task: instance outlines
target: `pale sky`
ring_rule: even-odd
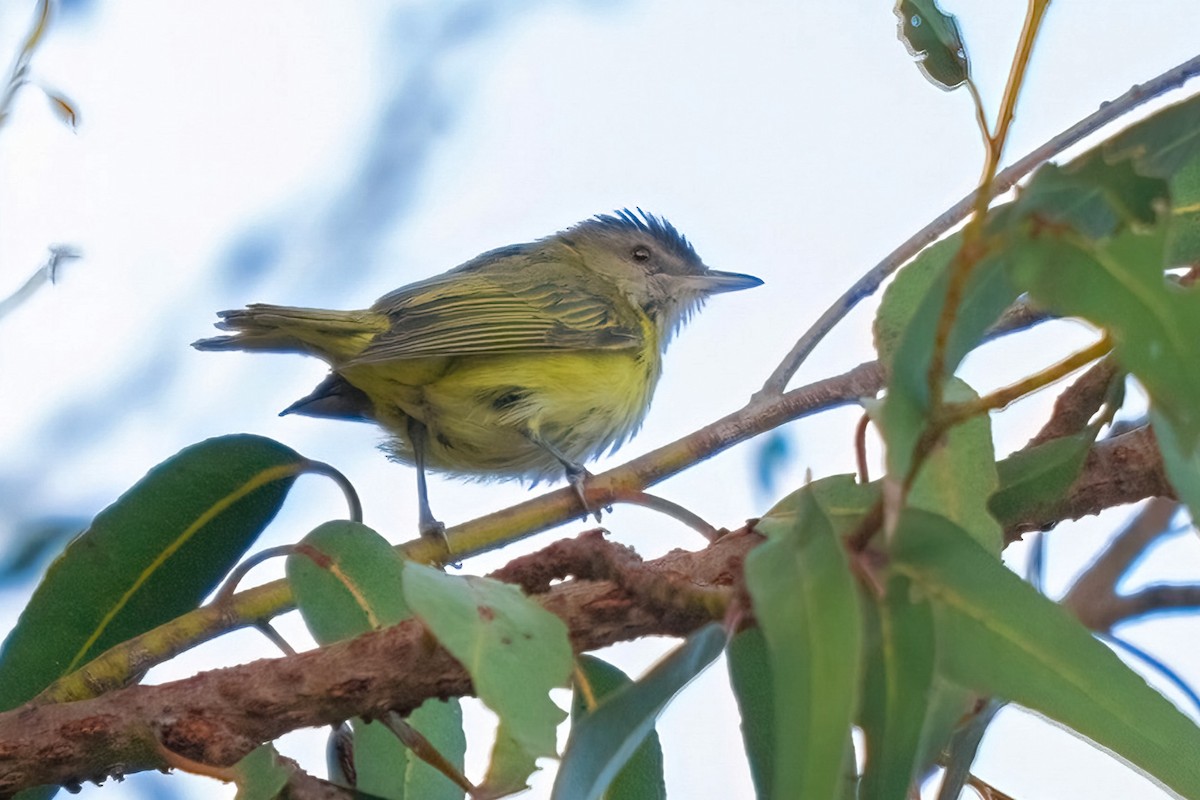
[[[48,516],[91,517],[156,463],[199,439],[241,430],[268,435],[346,472],[364,498],[366,522],[397,543],[415,535],[413,471],[385,462],[370,426],[275,415],[320,380],[323,365],[297,357],[193,352],[187,344],[210,333],[215,310],[256,302],[360,308],[396,286],[443,271],[489,248],[543,236],[594,214],[634,205],[667,217],[692,240],[707,264],[763,277],[766,287],[716,298],[667,351],[665,375],[642,433],[599,470],[673,440],[743,404],[815,316],[870,266],[971,188],[983,161],[967,94],[942,92],[925,81],[897,39],[889,3],[566,2],[459,0],[435,2],[75,2],[63,13],[34,61],[34,77],[71,98],[81,115],[77,134],[63,128],[35,88],[26,89],[0,136],[0,295],[20,285],[54,243],[69,243],[84,253],[64,277],[0,323],[6,424],[0,427],[0,514],[6,533]],[[1190,0],[1053,4],[1032,63],[1008,154],[1014,159],[1128,88],[1196,54],[1200,7]],[[853,409],[847,409],[787,426],[794,459],[767,491],[753,477],[762,442],[745,444],[661,485],[658,491],[721,526],[734,528],[813,475],[852,471]],[[1156,797],[1157,789],[1084,742],[1026,715],[1005,712],[976,763],[978,773],[1021,800],[1069,796]],[[660,722],[672,798],[750,798],[752,793],[723,666],[715,666],[680,697]],[[942,4],[959,15],[981,92],[994,110],[1025,4],[976,1]],[[1065,325],[1026,336],[964,372],[981,389],[1004,383],[1030,362],[1048,363],[1087,341],[1086,331]],[[294,542],[318,522],[344,514],[337,489],[314,478],[301,480],[261,547]],[[619,508],[604,521],[615,538],[649,557],[702,543],[676,523],[643,510]],[[434,508],[451,525],[530,496],[520,485],[432,480]],[[1132,512],[1120,508],[1052,536],[1049,590],[1060,591],[1103,538]],[[1142,624],[1131,637],[1200,683],[1195,619],[1177,618]],[[870,357],[869,308],[854,314],[801,371],[800,382],[839,372]],[[257,636],[241,632],[151,673],[162,680],[271,651]],[[1138,576],[1194,579],[1200,571],[1196,537],[1174,539],[1139,567]],[[234,796],[206,779],[139,778],[85,797],[153,797],[151,784],[189,788],[198,797]],[[1000,454],[1020,446],[1052,398],[1046,396],[995,421]],[[32,1],[0,8],[0,54],[12,53],[32,14]],[[583,527],[573,524],[466,564],[481,573]],[[636,675],[665,650],[658,642],[618,646],[604,656]],[[319,772],[322,733],[290,736],[284,749]],[[0,593],[7,628],[31,588]],[[475,736],[468,766],[479,776],[491,741]],[[547,797],[554,765],[548,763],[525,798]]]

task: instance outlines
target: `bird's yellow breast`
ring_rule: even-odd
[[[563,467],[553,455],[533,441],[538,438],[572,461],[584,462],[624,442],[641,424],[662,369],[655,337],[647,336],[641,346],[614,350],[572,351],[401,360],[343,368],[342,375],[371,398],[378,421],[394,436],[388,448],[394,457],[409,464],[415,459],[407,425],[410,417],[428,429],[427,465],[438,470],[472,476],[518,477],[533,479],[561,477]]]

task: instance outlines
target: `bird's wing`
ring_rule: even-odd
[[[390,329],[376,337],[351,363],[360,364],[412,358],[637,347],[644,336],[636,310],[623,298],[614,297],[615,289],[587,270],[560,263],[533,263],[522,260],[518,269],[502,263],[490,268],[457,270],[403,288],[381,298],[371,310],[390,317]]]

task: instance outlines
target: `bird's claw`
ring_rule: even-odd
[[[586,522],[589,515],[593,515],[597,523],[601,523],[601,508],[597,507],[593,509],[588,500],[586,490],[586,482],[593,476],[587,469],[580,465],[575,465],[567,468],[567,478],[584,510],[582,520]]]

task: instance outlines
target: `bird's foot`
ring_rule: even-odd
[[[570,464],[565,466],[567,480],[575,492],[584,510],[582,520],[587,521],[589,515],[593,515],[596,522],[601,522],[601,511],[600,507],[592,508],[587,497],[586,488],[586,482],[592,478],[592,474],[583,466],[579,464]]]
[[[444,551],[446,564],[457,569],[461,567],[461,563],[453,561],[451,557],[453,553],[445,533],[446,529],[445,525],[431,516],[422,515],[419,525],[419,531],[421,536],[438,544]]]

